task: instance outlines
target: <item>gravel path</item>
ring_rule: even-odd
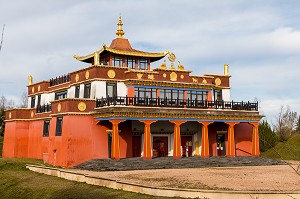
[[[147,160],[143,160],[143,158],[128,158],[117,161],[109,159],[98,159],[92,160],[76,166],[74,168],[87,170],[98,171],[115,171],[138,170],[161,169],[189,168],[217,167],[226,167],[249,166],[258,166],[281,165],[286,163],[280,161],[262,157],[235,157],[231,158],[221,157],[216,157],[202,158],[193,156],[193,157],[182,158],[178,159],[174,159],[171,157],[165,157],[155,158]]]

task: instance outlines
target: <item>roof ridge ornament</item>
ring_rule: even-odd
[[[118,29],[116,33],[116,34],[118,37],[119,38],[123,38],[124,33],[125,34],[122,28],[123,25],[121,16],[119,16],[118,24],[116,25],[118,25]]]

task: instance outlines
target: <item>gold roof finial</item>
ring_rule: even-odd
[[[118,29],[116,33],[116,34],[118,37],[119,38],[123,38],[124,33],[125,34],[122,28],[123,25],[122,20],[120,15],[119,17],[118,23],[117,26],[118,24]]]

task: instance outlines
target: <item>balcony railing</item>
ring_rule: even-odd
[[[115,97],[110,97],[106,98],[96,99],[96,107],[102,107],[116,105],[131,106],[135,106],[158,107],[165,107],[184,108],[188,108],[211,109],[220,109],[237,110],[258,111],[258,102],[253,103],[248,101],[249,102],[220,101],[194,100],[186,99],[182,99],[154,98],[131,97],[126,97],[128,96],[122,97],[119,96]]]
[[[70,80],[70,74],[66,74],[68,75],[64,75],[54,78],[50,79],[50,86],[58,85],[64,83],[69,82]]]
[[[50,112],[51,110],[51,104],[44,104],[46,105],[41,105],[43,106],[39,105],[37,106],[36,111],[37,113]]]

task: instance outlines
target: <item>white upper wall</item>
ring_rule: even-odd
[[[125,97],[127,94],[127,86],[123,83],[125,82],[118,82],[117,85],[117,96],[120,96]]]

